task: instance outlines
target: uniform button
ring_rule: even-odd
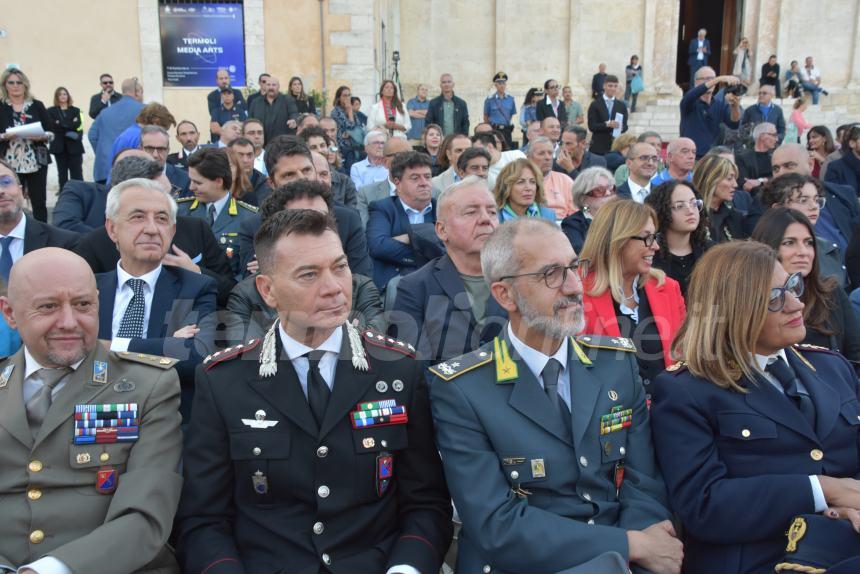
[[[588,463],[588,461],[586,457],[585,456],[581,456],[579,459],[579,463],[584,467],[587,467]]]
[[[583,498],[588,501],[591,501],[591,497],[589,493],[586,492],[582,494],[582,496]]]
[[[595,523],[594,519],[589,519],[587,522],[588,525],[594,525]]]
[[[823,460],[824,454],[821,450],[817,449],[813,449],[810,453],[811,458],[815,461],[819,461]]]
[[[259,456],[262,452],[262,449],[259,447],[254,447],[252,452],[255,456]]]
[[[324,526],[322,522],[316,522],[313,526],[313,530],[314,534],[318,535],[322,534],[324,530]]]
[[[328,497],[330,493],[330,488],[325,485],[323,485],[318,488],[318,493],[319,497],[323,498],[327,498]]]
[[[35,530],[29,534],[29,539],[32,544],[39,544],[44,540],[45,536],[44,532],[41,530]]]
[[[41,461],[37,460],[32,460],[28,465],[28,467],[29,471],[34,472],[40,472],[43,468],[43,464]]]
[[[109,461],[110,457],[110,453],[104,452],[100,454],[99,458],[100,462],[105,462]]]
[[[482,569],[483,573],[485,574],[489,574],[492,570],[491,566],[489,564],[485,564]]]
[[[386,448],[387,448],[387,441],[385,440],[381,440],[380,443],[381,447]]]
[[[316,453],[319,458],[323,458],[327,456],[329,449],[327,446],[321,446],[317,449]]]
[[[324,564],[329,565],[331,564],[331,560],[330,556],[326,553],[323,553],[321,558]]]
[[[749,438],[751,435],[751,431],[748,429],[742,429],[741,433],[742,437],[747,438]]]
[[[518,471],[512,471],[510,474],[510,476],[512,480],[516,480],[519,478],[519,474]]]
[[[627,455],[626,454],[626,448],[622,446],[622,447],[619,448],[619,454],[623,456]]]
[[[28,490],[27,495],[29,500],[34,501],[39,500],[42,496],[42,491],[38,489],[32,489]]]

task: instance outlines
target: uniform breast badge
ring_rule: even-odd
[[[787,533],[788,542],[786,548],[786,552],[796,552],[797,548],[797,543],[802,539],[806,532],[807,526],[805,519],[801,517],[796,517],[792,523]]]
[[[118,477],[115,467],[106,466],[108,467],[101,467],[97,472],[96,485],[96,489],[99,493],[106,494],[111,494],[117,489]]]
[[[91,404],[75,405],[74,445],[88,444],[108,444],[120,442],[133,442],[139,439],[139,426],[138,407],[137,403],[113,403],[109,404]]]
[[[266,420],[266,412],[261,409],[256,411],[254,419],[241,419],[242,423],[251,428],[258,429],[267,429],[273,427],[280,422],[277,420]]]
[[[544,459],[531,459],[530,463],[531,469],[532,478],[536,479],[539,478],[546,478],[546,471]]]
[[[382,453],[377,456],[376,463],[377,474],[376,479],[377,493],[379,497],[382,497],[388,489],[394,474],[393,456],[388,453]]]
[[[406,407],[398,404],[394,398],[380,401],[363,403],[357,405],[355,410],[350,413],[350,419],[353,429],[363,429],[373,427],[401,424],[407,424],[408,418]]]
[[[92,383],[102,385],[107,383],[108,377],[108,366],[107,362],[103,361],[94,361],[93,366],[93,370]]]
[[[15,366],[14,364],[10,364],[5,367],[0,375],[0,389],[5,388],[8,384],[10,378]]]
[[[266,475],[262,471],[258,470],[252,475],[252,480],[253,488],[256,493],[260,495],[264,495],[268,493],[268,481]]]
[[[601,417],[600,426],[600,435],[604,435],[624,429],[629,428],[632,424],[632,409],[629,408],[625,409],[621,404],[612,408],[609,413]]]

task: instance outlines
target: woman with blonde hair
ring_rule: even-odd
[[[617,190],[611,173],[603,167],[595,166],[583,170],[574,181],[571,191],[573,204],[579,210],[564,218],[561,223],[561,228],[570,241],[572,246],[577,253],[581,251],[591,223],[601,206],[608,201],[617,197]]]
[[[656,232],[658,222],[656,212],[650,207],[631,200],[614,200],[603,205],[593,220],[579,260],[587,261],[583,273],[583,301],[586,324],[583,333],[631,339],[635,345],[640,372],[646,384],[666,367],[674,363],[671,353],[671,343],[685,316],[685,303],[678,283],[653,266],[653,258],[659,247],[659,237]]]
[[[748,235],[744,228],[743,214],[733,209],[731,201],[737,188],[738,169],[733,162],[723,157],[716,155],[707,155],[696,164],[693,173],[693,183],[696,189],[701,193],[704,205],[705,213],[709,221],[709,230],[710,238],[713,242],[718,243],[739,239],[745,239]]]
[[[656,451],[672,504],[685,530],[685,571],[700,574],[748,574],[778,571],[800,571],[786,552],[786,533],[801,514],[811,526],[820,512],[833,519],[848,518],[860,502],[851,478],[860,474],[860,407],[857,378],[848,362],[836,353],[815,347],[796,346],[805,336],[802,275],[786,273],[773,248],[754,241],[725,243],[706,252],[693,272],[688,293],[688,315],[675,340],[674,351],[683,360],[658,376],[653,386],[651,420]],[[840,519],[831,527],[844,530],[847,539],[859,540],[850,522]]]
[[[554,222],[556,218],[555,211],[545,205],[543,179],[540,169],[530,160],[521,158],[513,161],[504,167],[498,175],[494,189],[494,194],[499,211],[499,223],[524,217],[538,217]]]

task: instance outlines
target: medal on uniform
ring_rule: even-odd
[[[93,373],[92,380],[94,384],[107,384],[107,375],[108,367],[107,362],[103,361],[94,361],[93,366]]]
[[[10,364],[5,367],[0,375],[0,388],[4,388],[7,386],[10,377],[14,369],[15,365],[14,364]]]
[[[126,379],[122,379],[122,380],[114,384],[113,388],[115,392],[119,393],[132,391],[136,388],[136,384]]]
[[[545,478],[546,474],[544,459],[531,459],[530,463],[531,465],[531,470],[532,478]]]
[[[268,493],[268,483],[266,475],[261,472],[263,471],[257,470],[252,476],[252,480],[253,488],[256,493],[260,495],[264,495]]]
[[[100,467],[97,473],[96,484],[96,489],[99,493],[106,494],[110,494],[116,491],[118,479],[117,473],[115,468],[111,466]]]
[[[389,488],[393,474],[393,456],[387,453],[382,453],[376,457],[376,477],[377,493],[379,497],[382,497]]]

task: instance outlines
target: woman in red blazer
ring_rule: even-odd
[[[652,208],[631,200],[619,199],[606,203],[594,218],[579,258],[588,262],[583,266],[584,306],[586,324],[583,333],[630,338],[635,343],[641,376],[647,385],[666,367],[674,363],[671,353],[671,343],[685,316],[685,303],[678,283],[653,266],[653,256],[659,249],[656,232],[657,216]]]

